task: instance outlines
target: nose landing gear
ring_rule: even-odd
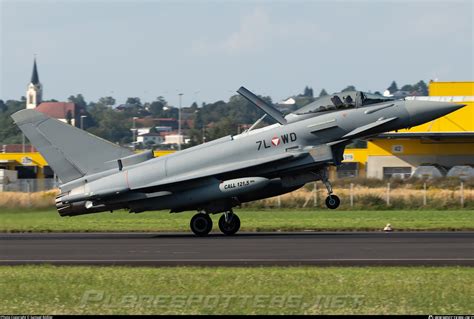
[[[338,196],[334,195],[333,194],[332,186],[328,178],[328,173],[327,168],[323,168],[319,173],[320,178],[324,185],[325,185],[328,192],[328,196],[325,201],[326,206],[330,209],[334,209],[338,208],[340,204],[340,200]]]
[[[334,209],[338,208],[340,204],[340,200],[338,196],[334,195],[333,196],[332,186],[329,181],[330,180],[324,179],[323,182],[327,189],[328,193],[328,195],[325,201],[326,206],[330,209]]]
[[[326,206],[330,209],[334,209],[338,208],[340,204],[340,200],[338,196],[334,195],[330,195],[326,198],[325,202]]]

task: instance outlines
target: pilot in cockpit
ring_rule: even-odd
[[[350,95],[346,95],[348,96],[344,97],[344,104],[348,107],[352,107],[353,105],[353,100],[351,96]]]

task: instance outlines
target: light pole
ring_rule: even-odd
[[[182,99],[183,93],[179,93],[179,103],[178,120],[178,151],[182,150],[181,149],[181,113]]]
[[[87,117],[86,115],[81,115],[80,120],[80,127],[83,131],[83,119]]]
[[[136,148],[136,122],[135,122],[138,117],[133,117],[133,122],[132,126],[133,138],[132,145],[133,143],[133,150],[137,149]]]

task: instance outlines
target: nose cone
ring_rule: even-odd
[[[448,114],[457,110],[465,106],[465,105],[456,103],[446,102],[419,101],[406,101],[405,105],[410,117],[410,123],[412,127],[418,125],[428,122]]]

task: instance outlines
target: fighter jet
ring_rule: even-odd
[[[221,138],[162,157],[154,157],[152,151],[135,153],[67,124],[30,109],[22,110],[12,115],[14,121],[47,161],[61,181],[60,192],[56,199],[56,206],[60,216],[73,216],[122,209],[126,209],[133,213],[167,209],[174,213],[193,210],[197,211],[190,221],[190,228],[197,236],[205,236],[212,230],[213,224],[210,214],[223,213],[219,220],[219,229],[226,235],[234,235],[240,229],[240,218],[233,212],[233,208],[243,203],[288,193],[302,187],[309,182],[321,180],[327,188],[326,206],[331,209],[337,208],[341,201],[334,194],[328,178],[328,166],[341,164],[345,147],[355,139],[359,139],[389,131],[412,127],[435,119],[457,110],[464,106],[456,103],[399,100],[357,91],[343,92],[320,98],[296,111],[285,116],[276,108],[242,86],[237,92],[265,113],[264,117],[272,119],[275,124],[257,128],[263,117],[241,134]]]

